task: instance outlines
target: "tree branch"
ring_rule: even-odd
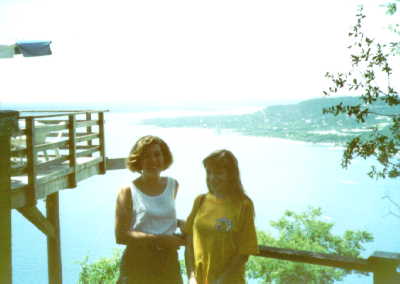
[[[399,212],[400,212],[400,204],[394,201],[389,195],[386,195],[381,198],[383,199],[387,199],[390,203],[396,207]],[[398,218],[400,218],[400,214],[398,213],[394,213],[390,208],[389,210],[389,214],[393,215]]]

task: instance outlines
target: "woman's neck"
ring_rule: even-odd
[[[150,175],[142,174],[140,177],[141,182],[144,184],[150,185],[159,184],[161,181],[162,180],[160,175]]]

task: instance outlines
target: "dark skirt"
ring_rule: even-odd
[[[120,267],[120,275],[117,284],[181,284],[183,283],[180,271],[180,266],[179,264],[177,250],[169,249],[162,249],[162,250],[152,247],[142,247],[129,245],[125,250],[122,257]]]

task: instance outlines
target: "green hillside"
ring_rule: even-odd
[[[144,120],[142,124],[150,124],[162,127],[198,127],[203,128],[226,129],[232,130],[247,135],[276,137],[318,143],[335,143],[340,144],[361,133],[365,133],[370,131],[372,127],[385,128],[389,121],[389,117],[373,115],[368,118],[365,124],[358,124],[354,118],[350,118],[344,115],[335,116],[331,114],[323,114],[322,109],[342,102],[347,105],[354,105],[359,103],[359,99],[354,97],[342,97],[340,98],[321,98],[308,100],[295,104],[270,106],[260,111],[254,113],[241,115],[222,115],[183,117],[169,118],[156,118]],[[400,111],[400,107],[394,108],[388,108],[383,103],[373,108],[374,111],[387,114]]]

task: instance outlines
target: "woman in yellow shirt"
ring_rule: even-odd
[[[245,264],[250,254],[254,254],[258,252],[257,240],[254,219],[254,209],[252,201],[244,192],[240,177],[237,159],[229,150],[218,150],[206,157],[203,161],[207,176],[208,193],[198,196],[195,200],[192,211],[185,225],[185,232],[187,236],[186,263],[188,276],[191,283],[204,284],[238,284],[245,283]]]

